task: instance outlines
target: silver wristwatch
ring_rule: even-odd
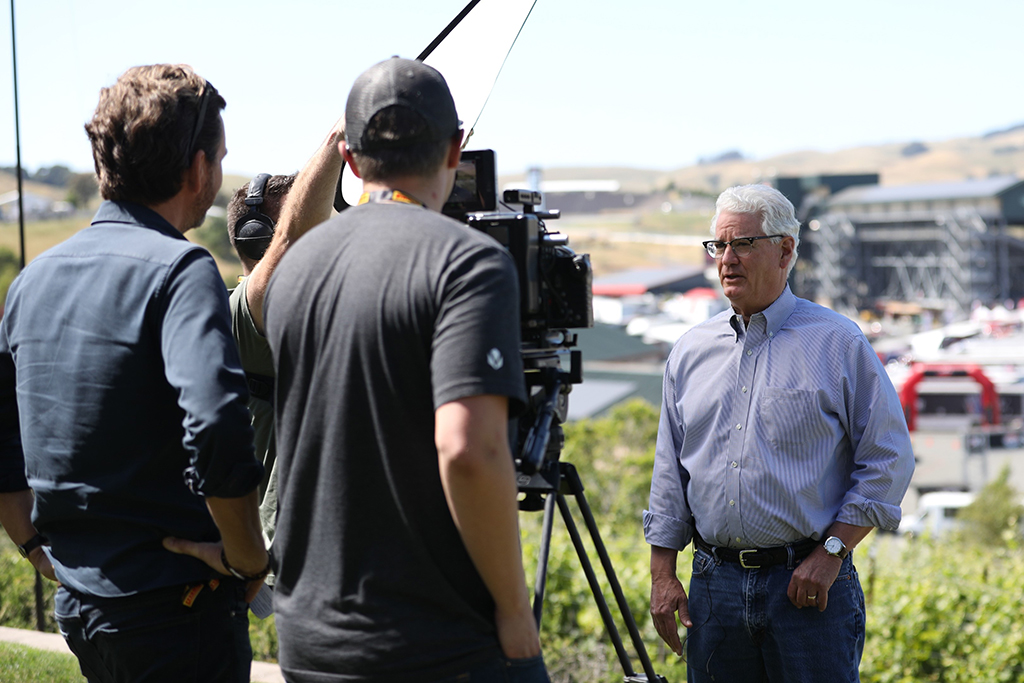
[[[849,552],[844,542],[839,538],[835,536],[831,536],[825,540],[823,544],[825,550],[829,555],[841,559],[845,559]]]

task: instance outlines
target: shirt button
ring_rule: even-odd
[[[751,356],[752,355],[752,351],[751,350],[747,350],[746,353],[747,356]]]
[[[734,500],[730,500],[729,503],[730,506],[735,506],[735,502]]]
[[[773,337],[773,332],[769,332],[768,335],[770,338]]]
[[[747,393],[748,389],[746,386],[744,386],[741,391],[743,392],[741,393]]]
[[[739,431],[742,427],[742,425],[741,424],[737,424],[736,427]]]
[[[738,467],[738,463],[736,461],[732,461],[729,465],[733,468],[737,468]]]
[[[741,537],[736,537],[736,539],[735,539],[737,543],[741,543],[742,541]]]

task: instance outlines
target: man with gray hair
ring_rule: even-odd
[[[850,551],[875,527],[897,529],[901,502],[914,468],[910,440],[898,397],[878,358],[856,325],[841,315],[793,295],[786,282],[795,261],[799,227],[791,202],[767,185],[732,187],[720,195],[711,229],[714,239],[704,243],[733,308],[690,330],[678,340],[667,362],[649,509],[642,515],[646,540],[651,546],[651,613],[660,636],[679,656],[683,654],[675,615],[686,627],[689,681],[856,681],[864,640],[864,599]],[[693,541],[694,555],[689,596],[676,575],[676,555]]]

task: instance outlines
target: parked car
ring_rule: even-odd
[[[958,491],[937,491],[924,494],[919,499],[917,512],[902,519],[899,528],[900,534],[917,535],[929,535],[935,537],[941,536],[959,527],[962,523],[958,518],[961,510],[974,501],[976,496],[974,493]]]

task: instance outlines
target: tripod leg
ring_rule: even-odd
[[[541,541],[538,556],[535,584],[533,610],[538,629],[540,630],[546,582],[546,573],[549,555],[555,504],[555,499],[560,495],[555,491],[549,493],[545,503]]]
[[[655,674],[644,644],[614,570],[612,563],[602,539],[595,519],[584,494],[582,483],[574,467],[563,462],[563,482],[568,485],[571,495],[575,496],[587,528],[600,559],[610,586],[648,681],[664,680]]]
[[[557,495],[557,502],[567,529],[569,533],[605,626],[608,635],[611,640],[624,672],[628,678],[635,675],[631,662],[620,637],[588,556],[577,527],[573,519],[567,503],[562,495]]]

